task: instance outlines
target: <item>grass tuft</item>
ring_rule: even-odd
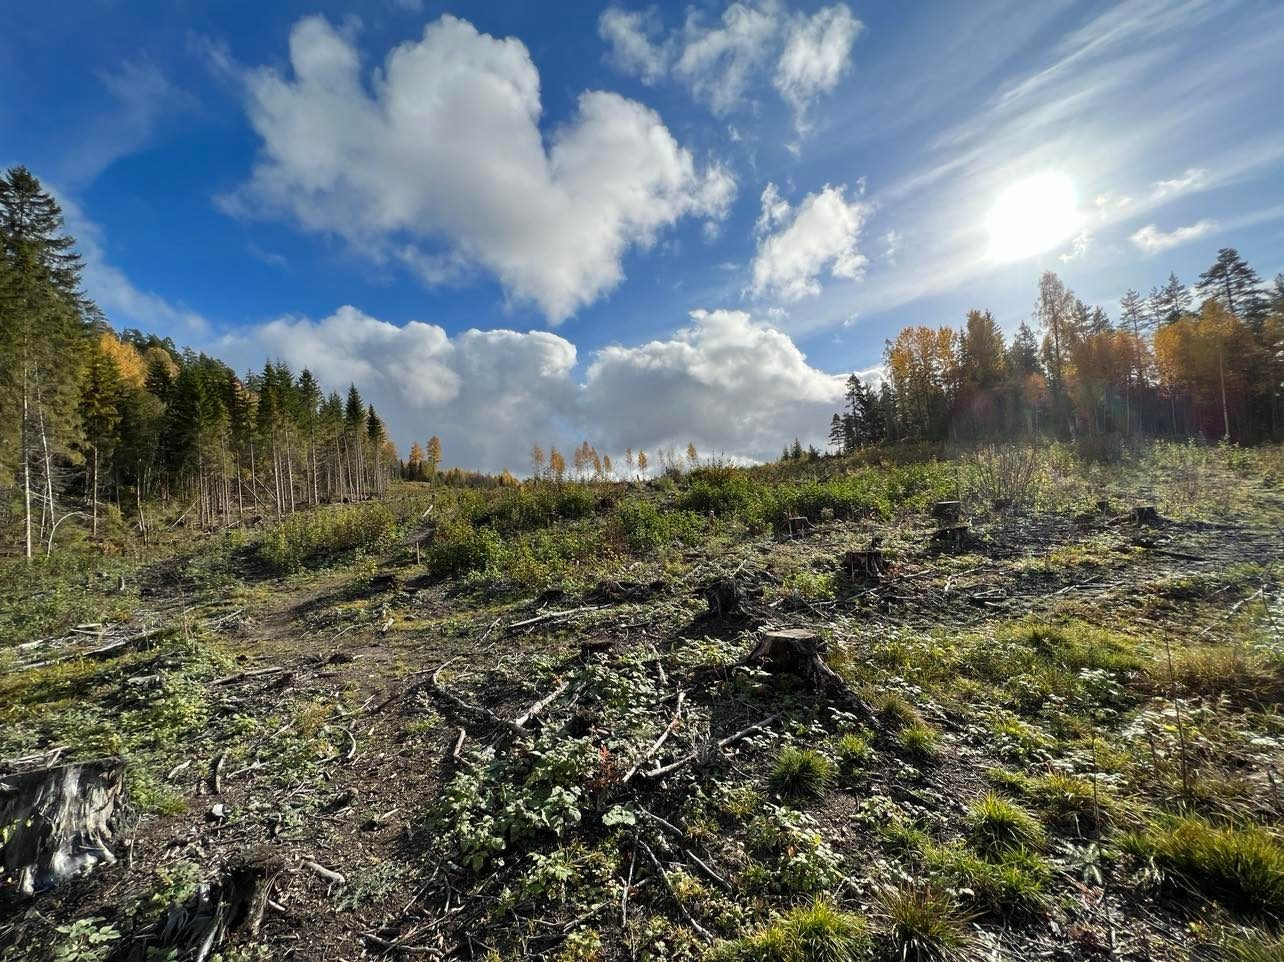
[[[1160,866],[1180,876],[1196,890],[1233,910],[1265,915],[1277,919],[1284,919],[1284,845],[1274,834],[1260,827],[1220,827],[1197,818],[1190,817],[1154,825],[1142,836],[1128,836],[1123,846],[1134,854],[1151,858]]]
[[[972,807],[967,818],[969,841],[984,855],[996,855],[1010,850],[1023,848],[1036,849],[1044,845],[1046,838],[1042,827],[1034,817],[1015,803],[992,792],[987,792]]]
[[[794,908],[771,924],[744,938],[717,946],[704,957],[719,962],[854,962],[866,955],[869,941],[867,923],[860,917],[840,911],[828,902],[818,899],[808,905]]]
[[[816,798],[833,782],[835,774],[834,764],[829,758],[812,749],[801,749],[790,745],[781,749],[769,779],[771,786],[781,798],[792,801]]]
[[[930,887],[899,888],[885,899],[882,909],[887,921],[888,935],[897,956],[907,962],[945,962],[966,957],[975,942],[969,928],[970,918],[949,895]]]
[[[898,738],[902,749],[911,757],[920,761],[930,761],[936,759],[939,755],[939,736],[935,729],[923,722],[919,721],[907,726],[900,731]]]

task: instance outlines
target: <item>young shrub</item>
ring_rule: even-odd
[[[931,887],[900,888],[885,899],[882,912],[886,920],[888,935],[895,955],[906,962],[945,962],[966,957],[976,941],[968,928],[970,919],[950,896]]]
[[[921,762],[931,761],[937,758],[939,754],[939,736],[935,729],[923,722],[918,721],[908,725],[899,732],[898,739],[903,750],[912,758]]]
[[[1034,817],[1013,802],[989,791],[974,804],[967,817],[969,839],[976,849],[986,855],[995,855],[1014,849],[1028,848],[1035,849],[1042,847],[1046,840],[1043,828]]]
[[[770,785],[783,800],[798,801],[819,797],[833,781],[835,773],[833,762],[821,753],[811,749],[800,749],[791,745],[781,749],[769,779]]]
[[[451,520],[443,523],[437,528],[432,546],[425,560],[428,571],[436,577],[456,577],[495,566],[503,553],[503,544],[498,534],[488,526],[476,527],[464,520]]]
[[[749,936],[714,948],[704,958],[719,962],[854,962],[865,955],[868,945],[868,926],[860,917],[840,911],[828,902],[818,899],[811,904],[794,908],[771,924]]]

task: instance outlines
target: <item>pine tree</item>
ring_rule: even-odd
[[[439,470],[442,460],[442,444],[438,436],[434,435],[428,440],[425,452],[424,463],[427,471],[430,476],[435,476]]]
[[[1190,292],[1175,273],[1171,273],[1164,286],[1152,289],[1149,300],[1154,325],[1164,325],[1174,323],[1190,312],[1191,300]]]
[[[1215,263],[1200,275],[1196,287],[1202,297],[1216,299],[1232,313],[1256,327],[1266,312],[1266,301],[1261,290],[1261,280],[1254,269],[1246,263],[1234,248],[1224,248],[1219,251]]]
[[[829,439],[831,446],[835,448],[838,453],[845,453],[847,448],[846,443],[846,429],[842,417],[837,413],[833,413],[831,420],[829,435]]]
[[[123,391],[123,385],[116,365],[112,358],[101,351],[94,351],[86,370],[80,401],[80,415],[91,466],[91,531],[94,538],[98,536],[100,474],[103,466],[114,451],[118,437],[116,431],[121,419],[120,407]]]

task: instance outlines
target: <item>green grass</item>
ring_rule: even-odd
[[[715,962],[853,962],[866,956],[869,944],[868,926],[864,919],[841,911],[828,902],[818,899],[807,905],[793,908],[770,924],[741,939],[716,946],[704,956]]]
[[[894,956],[907,962],[946,962],[967,958],[975,943],[970,928],[970,918],[952,897],[932,887],[916,886],[897,889],[885,898],[882,907],[888,938]]]
[[[969,840],[984,855],[996,855],[1014,849],[1028,848],[1035,849],[1040,848],[1047,842],[1044,830],[1035,818],[1019,806],[997,794],[990,792],[978,799],[969,810],[966,820]]]
[[[910,757],[918,761],[932,761],[939,757],[939,736],[936,730],[925,723],[917,720],[903,728],[898,735],[898,740],[901,747]]]
[[[875,697],[873,705],[881,720],[891,728],[898,731],[908,726],[921,723],[921,717],[916,709],[903,695],[896,691],[886,691]]]
[[[780,797],[788,801],[801,801],[819,797],[833,782],[835,775],[835,764],[821,753],[812,749],[800,749],[790,744],[781,749],[769,777],[769,784]]]
[[[847,732],[838,737],[834,745],[834,751],[839,761],[840,768],[847,774],[851,774],[871,758],[873,752],[869,738],[866,734],[858,732]]]
[[[1154,824],[1143,834],[1126,836],[1121,844],[1134,854],[1149,858],[1162,868],[1180,877],[1193,889],[1233,910],[1258,914],[1284,921],[1284,846],[1278,836],[1261,827],[1216,826],[1198,818],[1181,818]]]

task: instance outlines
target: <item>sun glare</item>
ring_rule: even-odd
[[[997,261],[1014,261],[1039,254],[1055,247],[1072,236],[1079,227],[1080,221],[1073,184],[1064,174],[1048,172],[1034,175],[1012,184],[999,196],[988,217],[990,241],[989,256]]]

